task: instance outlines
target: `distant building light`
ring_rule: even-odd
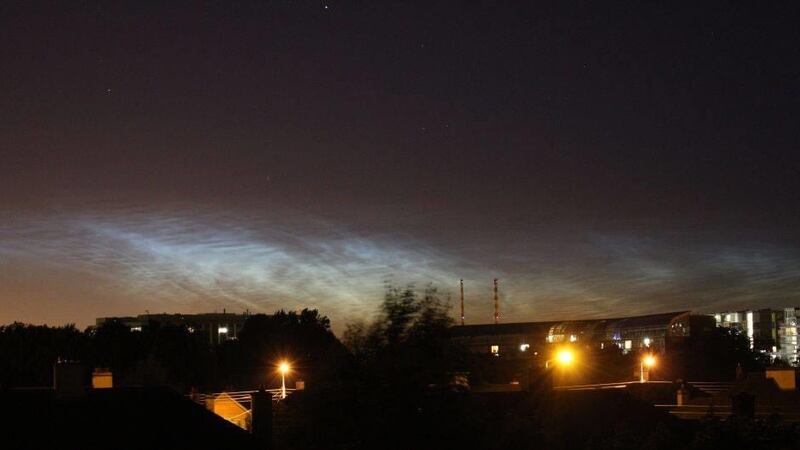
[[[571,343],[572,342],[576,342],[577,340],[577,336],[575,335],[570,335],[569,339]]]
[[[189,326],[188,328],[187,326],[187,331],[190,333],[194,333],[195,331],[194,327]]]
[[[524,352],[528,350],[530,348],[530,344],[524,343],[520,345],[520,351]]]
[[[629,350],[632,349],[632,341],[630,340],[625,340],[624,343],[624,348],[625,350]]]
[[[218,329],[218,333],[221,334],[227,334],[228,332],[228,328],[223,326],[220,326]]]
[[[499,356],[499,345],[491,345],[490,348],[490,352],[492,355]]]
[[[645,347],[649,347],[651,344],[651,339],[648,337],[646,337],[643,339],[643,343]]]
[[[140,332],[142,331],[142,327],[140,326],[134,326],[130,328],[130,331],[135,332]]]

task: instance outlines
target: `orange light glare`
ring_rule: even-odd
[[[556,356],[556,360],[562,365],[566,366],[571,365],[574,361],[575,357],[572,351],[567,349],[563,349],[558,352]]]

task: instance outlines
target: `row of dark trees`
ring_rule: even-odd
[[[456,347],[448,337],[452,325],[447,304],[441,300],[435,288],[429,287],[420,292],[412,288],[388,287],[376,320],[370,322],[358,321],[348,325],[341,343],[331,332],[330,321],[316,310],[280,311],[272,315],[254,315],[248,319],[236,340],[210,346],[205,335],[191,333],[186,327],[153,324],[136,333],[120,322],[112,321],[81,331],[70,325],[59,327],[36,326],[17,323],[0,327],[0,387],[43,386],[52,384],[52,363],[59,359],[84,361],[88,366],[111,368],[119,384],[168,384],[184,391],[192,387],[202,390],[229,388],[249,389],[264,384],[274,384],[274,366],[277,360],[290,359],[295,369],[294,377],[325,382],[338,378],[335,371],[346,367],[355,371],[368,384],[390,379],[393,374],[404,374],[392,387],[438,385],[445,384],[454,371],[469,371],[473,381],[492,380],[491,371],[501,372],[502,361],[492,357],[482,361]],[[655,370],[659,377],[669,379],[686,377],[706,380],[731,378],[739,365],[745,370],[757,369],[763,364],[749,348],[747,338],[731,329],[715,328],[702,337],[672,348]],[[606,382],[630,378],[638,355],[623,355],[614,345],[594,350],[583,359],[594,363],[581,371],[587,378],[584,382]],[[518,373],[525,368],[504,368]]]
[[[89,367],[111,368],[117,385],[169,385],[181,391],[187,391],[192,388],[207,391],[235,388],[248,389],[262,385],[275,385],[274,366],[281,358],[289,358],[309,377],[322,376],[329,360],[342,357],[347,352],[330,330],[330,321],[316,310],[305,309],[299,312],[280,311],[272,315],[255,315],[248,318],[237,340],[228,341],[220,345],[210,345],[206,335],[192,333],[185,326],[161,325],[155,323],[137,332],[119,321],[108,321],[99,326],[80,331],[73,325],[58,327],[39,326],[17,323],[0,327],[0,388],[52,385],[53,365],[58,359],[83,362]]]

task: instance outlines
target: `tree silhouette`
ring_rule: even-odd
[[[74,360],[84,359],[87,355],[88,346],[87,337],[71,324],[61,327],[51,327],[14,323],[6,326],[0,326],[0,388],[28,386],[51,386],[53,382],[52,375],[53,364],[57,359]]]

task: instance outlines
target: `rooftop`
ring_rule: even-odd
[[[552,326],[561,325],[566,325],[570,327],[597,325],[601,324],[628,327],[646,327],[665,326],[676,317],[689,313],[691,311],[677,311],[671,312],[647,315],[614,318],[561,321],[531,322],[491,324],[460,325],[452,328],[453,336],[509,335],[518,334],[546,334]]]
[[[51,388],[6,391],[0,394],[0,400],[11,414],[3,419],[4,437],[4,448],[113,448],[117,449],[176,448],[208,449],[233,448],[248,449],[255,446],[251,435],[193,402],[166,388],[122,388],[90,390],[82,398],[60,399]]]

